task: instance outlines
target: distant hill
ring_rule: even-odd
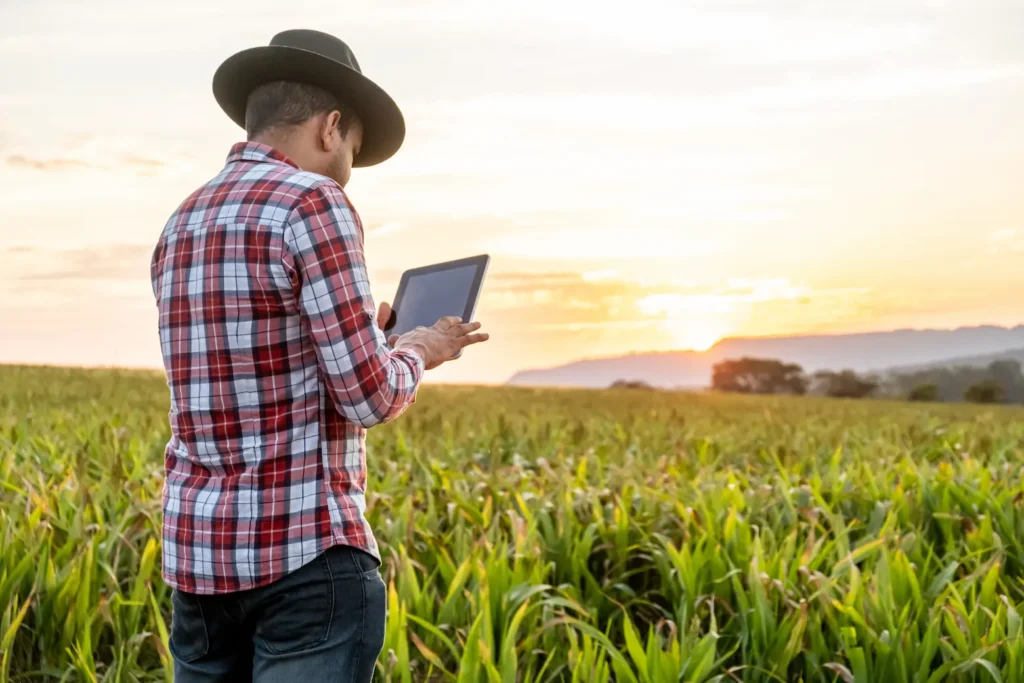
[[[998,353],[950,359],[941,363],[894,368],[881,375],[881,383],[877,391],[879,395],[893,397],[906,397],[919,388],[930,385],[934,386],[939,401],[962,401],[970,387],[986,382],[993,382],[1002,388],[1004,402],[1024,403],[1024,377],[1021,373],[1021,368],[1024,363],[1024,349],[1017,348]]]
[[[970,367],[979,368],[988,367],[991,363],[1002,360],[1015,360],[1024,365],[1024,348],[1016,348],[999,352],[963,357],[945,359],[941,361],[886,368],[885,372],[896,373],[910,373],[919,372],[939,367]]]
[[[520,371],[507,380],[512,385],[606,387],[616,380],[639,380],[658,387],[705,387],[709,385],[712,365],[721,360],[746,356],[772,358],[800,364],[809,372],[825,369],[850,369],[861,372],[876,371],[892,368],[918,368],[949,363],[951,359],[984,364],[984,357],[1002,358],[1007,353],[1021,353],[1012,349],[1024,349],[1024,325],[1011,328],[987,326],[942,330],[903,330],[861,334],[725,339],[705,352],[656,352],[578,361],[551,368]]]

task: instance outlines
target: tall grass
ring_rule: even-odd
[[[426,387],[412,411],[396,424],[370,431],[369,460],[372,499],[369,514],[384,553],[390,617],[377,675],[381,681],[528,682],[853,682],[1024,681],[1024,487],[1024,410],[653,393]],[[169,591],[159,577],[161,454],[166,438],[166,387],[158,374],[0,367],[0,681],[168,681]]]

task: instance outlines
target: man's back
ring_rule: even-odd
[[[224,171],[185,200],[166,225],[152,260],[152,279],[158,304],[161,344],[171,395],[171,439],[166,452],[164,575],[172,586],[193,593],[231,592],[261,586],[299,568],[333,545],[349,545],[377,556],[376,542],[365,520],[365,428],[397,416],[412,400],[424,364],[414,353],[389,350],[376,324],[362,253],[362,231],[339,186],[330,179],[303,171],[269,147],[247,142],[233,147]]]

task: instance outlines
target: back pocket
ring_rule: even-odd
[[[325,557],[321,555],[304,566],[263,589],[264,594],[260,596],[258,624],[255,633],[256,637],[269,652],[275,654],[289,654],[312,648],[324,642],[329,635],[334,607],[334,589]]]

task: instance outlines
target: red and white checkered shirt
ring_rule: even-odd
[[[424,367],[417,353],[391,350],[377,324],[363,253],[363,229],[341,188],[330,178],[303,171],[273,148],[250,142],[233,146],[221,173],[186,199],[168,221],[152,258],[152,281],[158,307],[161,346],[170,392],[171,438],[165,453],[166,478],[163,495],[163,575],[168,584],[183,591],[205,594],[241,591],[269,583],[308,563],[328,547],[341,543],[380,555],[364,515],[366,478],[365,429],[397,417],[413,401]]]

